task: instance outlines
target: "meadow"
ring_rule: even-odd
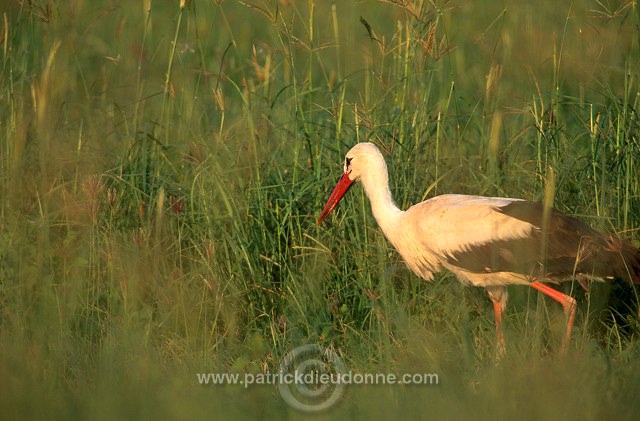
[[[36,0],[2,4],[0,13],[0,419],[248,419],[379,419],[394,416],[441,419],[637,419],[640,413],[640,298],[638,288],[621,281],[592,285],[588,293],[572,281],[557,287],[578,299],[576,324],[568,353],[558,352],[566,319],[560,306],[530,288],[512,287],[505,317],[506,354],[497,361],[492,306],[484,290],[463,286],[448,272],[428,284],[409,272],[376,225],[361,187],[354,187],[332,216],[319,227],[316,220],[341,171],[344,155],[356,142],[371,141],[382,149],[389,167],[392,193],[401,209],[438,194],[459,193],[518,197],[548,203],[599,230],[617,233],[640,246],[640,12],[635,1],[522,2],[411,0],[304,1],[286,0],[144,1]],[[308,414],[286,404],[275,385],[205,385],[198,381],[198,373],[260,374],[277,372],[286,353],[308,343],[330,349],[353,373],[438,373],[437,385],[349,385],[335,405],[319,414]]]

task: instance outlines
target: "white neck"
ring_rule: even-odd
[[[397,207],[392,198],[389,188],[388,174],[385,166],[377,171],[368,172],[366,176],[361,179],[367,196],[370,201],[373,214],[378,224],[387,238],[393,235],[393,231],[397,229],[396,223],[400,217],[404,212]]]

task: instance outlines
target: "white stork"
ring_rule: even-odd
[[[361,181],[371,204],[372,213],[387,239],[391,242],[411,270],[425,280],[431,280],[433,273],[446,269],[452,272],[460,282],[486,288],[493,302],[499,351],[504,347],[500,327],[507,296],[505,285],[513,284],[530,286],[558,301],[563,307],[568,318],[561,349],[565,350],[570,339],[575,311],[575,299],[542,283],[575,279],[579,281],[611,279],[618,276],[640,284],[640,250],[624,239],[596,231],[577,220],[554,209],[545,209],[543,205],[521,199],[450,194],[437,196],[402,211],[395,204],[390,194],[386,162],[378,149],[373,143],[359,143],[347,153],[344,165],[344,173],[332,192],[318,220],[318,225],[324,221],[354,182]]]

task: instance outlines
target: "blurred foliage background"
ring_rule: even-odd
[[[350,387],[338,406],[320,417],[378,417],[390,415],[449,417],[635,418],[640,389],[638,291],[623,282],[593,285],[587,294],[570,282],[562,289],[579,299],[578,324],[568,356],[556,352],[565,320],[560,307],[523,288],[510,288],[512,300],[505,319],[508,352],[499,364],[495,362],[493,320],[485,292],[460,286],[451,274],[442,273],[429,285],[409,273],[376,226],[362,192],[356,187],[322,228],[314,223],[341,169],[343,155],[355,142],[374,141],[386,154],[394,197],[401,208],[447,192],[510,196],[553,201],[554,206],[596,227],[639,242],[640,198],[638,119],[639,17],[636,1],[514,2],[261,0],[103,2],[32,0],[1,4],[0,154],[0,413],[3,418],[117,418],[302,417],[281,400],[275,387],[205,386],[197,383],[196,372],[264,373],[276,371],[284,353],[304,343],[332,347],[355,372],[437,372],[441,385]]]

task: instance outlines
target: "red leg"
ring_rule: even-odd
[[[502,309],[501,304],[499,301],[492,298],[494,309],[497,339],[496,340],[496,357],[499,361],[505,352],[505,346],[504,339],[501,327],[502,321]]]
[[[568,317],[566,333],[561,346],[561,352],[564,353],[570,341],[571,334],[575,313],[576,302],[573,298],[537,281],[533,281],[530,286],[558,301],[563,307],[565,313]]]

